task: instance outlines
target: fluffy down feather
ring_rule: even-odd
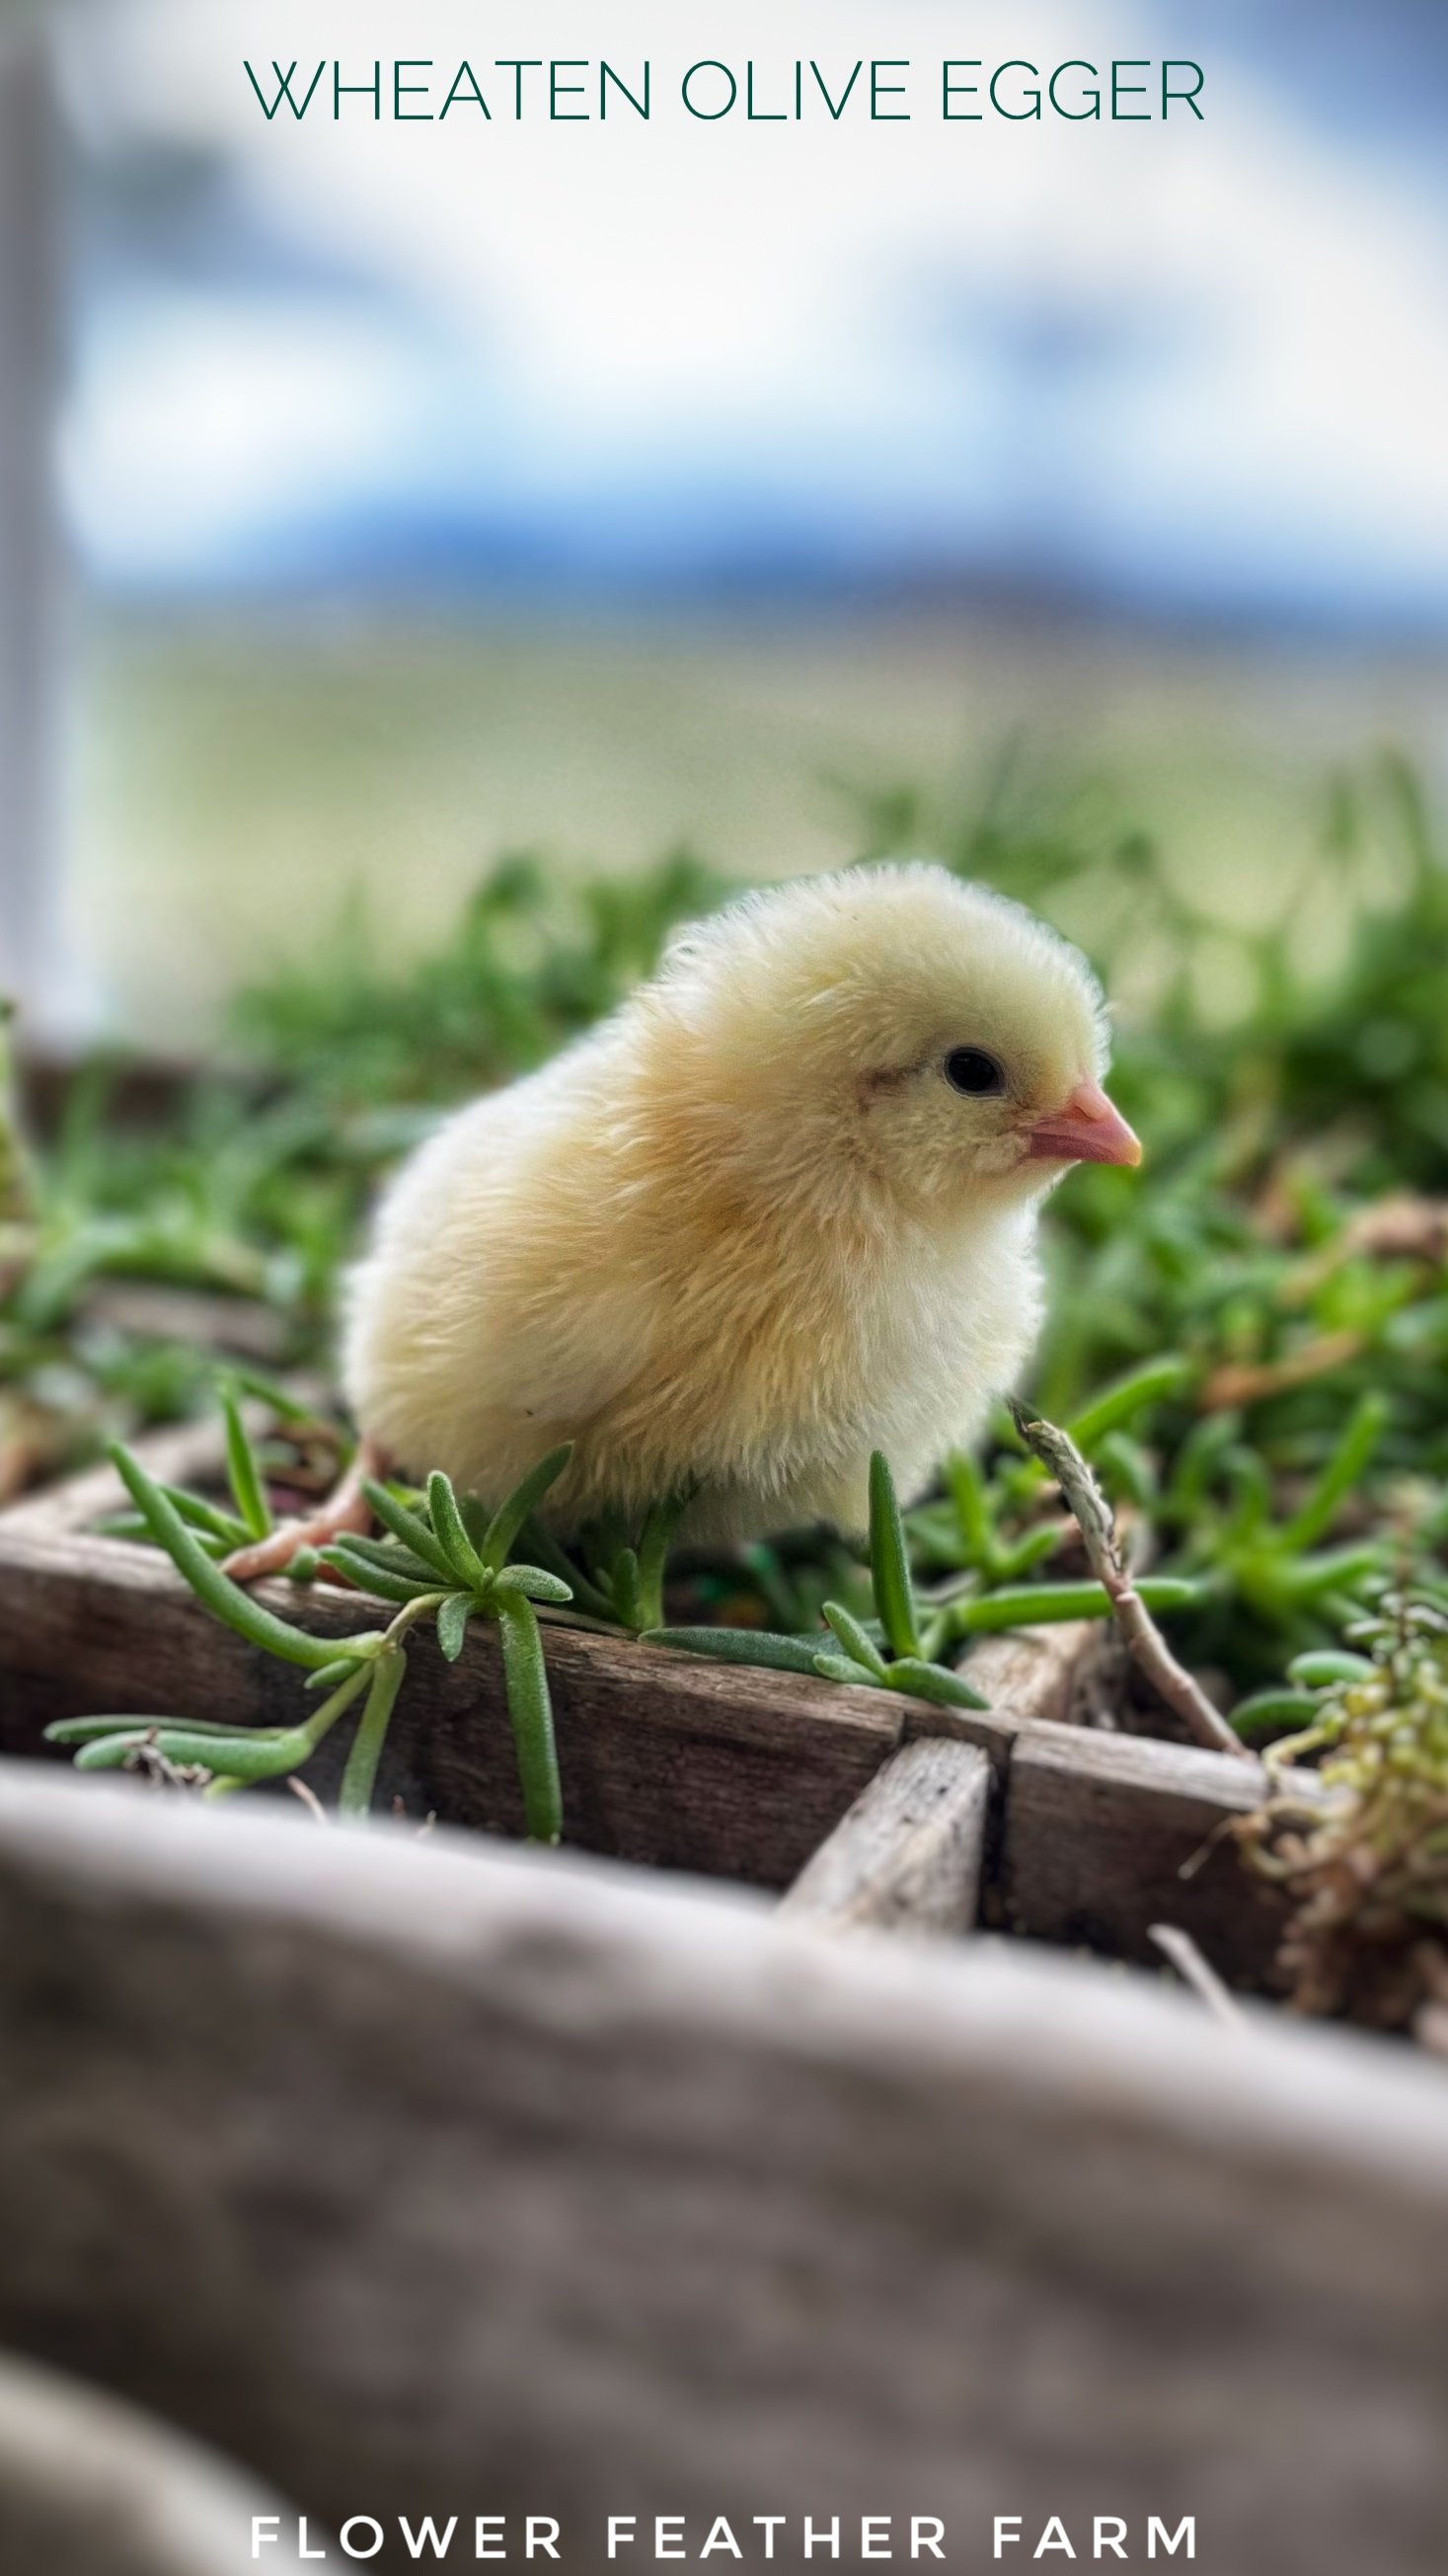
[[[1038,1200],[1076,1152],[1134,1161],[1135,1143],[1099,1090],[1108,1052],[1101,995],[1081,956],[1022,909],[927,864],[850,869],[749,897],[678,939],[655,977],[594,1033],[539,1072],[452,1115],[391,1186],[348,1292],[343,1376],[360,1428],[406,1473],[444,1467],[460,1487],[494,1503],[550,1445],[575,1441],[574,1463],[551,1499],[560,1530],[609,1505],[637,1515],[650,1501],[697,1481],[691,1533],[730,1538],[820,1518],[862,1526],[870,1449],[885,1449],[908,1496],[949,1446],[968,1441],[1031,1352],[1042,1310],[1035,1242]],[[968,1047],[999,1077],[985,1094],[954,1088],[946,1063]]]

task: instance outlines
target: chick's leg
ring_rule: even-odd
[[[343,1476],[313,1514],[281,1522],[267,1537],[232,1554],[222,1568],[237,1583],[284,1571],[300,1549],[320,1549],[347,1532],[365,1533],[371,1526],[372,1514],[363,1491],[364,1481],[385,1475],[388,1464],[378,1446],[364,1437]]]

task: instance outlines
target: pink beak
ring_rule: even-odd
[[[1031,1130],[1026,1150],[1028,1158],[1067,1162],[1084,1161],[1136,1167],[1143,1157],[1139,1140],[1097,1082],[1089,1078],[1076,1086],[1061,1110],[1039,1120]]]

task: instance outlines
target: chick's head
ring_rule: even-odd
[[[819,1207],[870,1205],[949,1223],[981,1205],[1007,1206],[1037,1197],[1076,1159],[1135,1164],[1141,1148],[1101,1088],[1109,1054],[1103,994],[1082,955],[1020,906],[931,864],[858,867],[753,895],[680,938],[649,998],[660,1069],[666,1062],[683,1157],[709,1157],[716,1171]]]

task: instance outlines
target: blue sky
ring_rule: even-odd
[[[661,83],[695,55],[840,64],[887,50],[924,68],[965,44],[985,59],[1192,55],[1208,68],[1207,123],[1136,127],[720,125],[412,127],[264,125],[245,89],[241,57],[366,60],[424,42],[439,64],[509,52],[597,56],[601,18],[590,0],[502,0],[485,22],[466,0],[433,0],[422,22],[382,0],[118,0],[76,32],[71,84],[90,177],[83,302],[65,454],[71,512],[85,559],[103,584],[193,594],[288,584],[437,588],[508,600],[1021,588],[1166,613],[1436,629],[1448,624],[1448,208],[1440,141],[1448,24],[1430,0],[1273,0],[991,0],[962,17],[944,0],[738,0],[706,26],[665,0],[611,0],[606,51],[621,66],[651,54]]]

